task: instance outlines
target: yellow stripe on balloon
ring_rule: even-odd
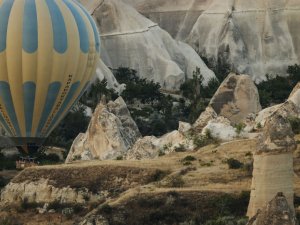
[[[78,44],[80,42],[79,35],[76,22],[73,16],[66,6],[62,1],[56,1],[57,5],[62,13],[66,27],[68,36],[67,35],[68,50],[62,55],[66,60],[65,70],[62,71],[64,75],[60,81],[62,85],[55,103],[51,113],[42,131],[42,133],[46,132],[52,121],[52,120],[61,107],[66,96],[74,80],[75,75],[77,66],[79,61],[80,47]]]
[[[22,33],[23,23],[24,1],[15,1],[11,11],[7,33],[7,58],[8,74],[8,78],[14,106],[17,117],[18,123],[21,131],[21,135],[24,136],[26,135],[25,128],[24,102],[22,97],[23,95],[23,82],[21,74],[22,74]]]
[[[0,66],[1,70],[0,75],[0,81],[4,81],[8,82],[7,64],[6,51],[2,51],[4,52],[0,53]]]
[[[45,104],[48,87],[50,83],[51,79],[53,59],[53,34],[52,23],[48,7],[45,1],[36,1],[37,12],[38,28],[38,61],[37,70],[39,75],[36,82],[36,96],[34,110],[34,117],[32,129],[32,133],[35,134],[37,130],[38,124],[40,120]]]
[[[31,54],[26,52],[23,49],[22,56],[22,65],[23,79],[23,83],[30,81],[35,82],[36,82],[37,74],[37,62],[38,64],[37,57],[37,52]]]

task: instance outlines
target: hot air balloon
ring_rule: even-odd
[[[0,123],[6,132],[18,145],[37,144],[46,138],[67,113],[84,92],[95,72],[97,59],[99,57],[100,43],[98,31],[95,22],[87,11],[75,0],[0,0]]]

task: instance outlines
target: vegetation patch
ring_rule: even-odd
[[[233,158],[229,158],[231,159],[227,159],[226,163],[228,164],[230,170],[231,169],[238,169],[243,168],[244,164],[238,160]]]
[[[99,214],[104,215],[111,225],[125,225],[129,224],[133,225],[174,224],[219,225],[227,225],[231,224],[238,225],[245,225],[247,221],[245,220],[244,216],[246,213],[250,196],[250,192],[243,192],[237,195],[232,195],[223,193],[205,192],[183,192],[174,191],[166,193],[158,193],[140,194],[119,204],[118,206],[110,206],[109,211],[105,209],[100,209]],[[223,221],[230,221],[234,223],[223,223]]]
[[[93,193],[97,193],[101,190],[107,190],[112,196],[117,195],[122,192],[136,186],[138,184],[142,185],[157,181],[163,178],[167,172],[152,168],[142,168],[122,166],[105,165],[101,166],[73,167],[72,166],[66,167],[59,167],[45,168],[41,167],[37,168],[29,168],[23,171],[12,180],[13,183],[21,183],[29,180],[32,182],[42,179],[49,180],[49,184],[53,185],[54,187],[61,188],[68,186],[75,189],[84,187]]]

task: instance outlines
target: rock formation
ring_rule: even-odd
[[[296,150],[297,145],[294,139],[294,135],[292,131],[291,126],[288,120],[278,113],[275,113],[267,119],[263,131],[263,133],[257,144],[257,150],[254,155],[254,166],[251,190],[251,196],[247,214],[250,217],[254,216],[258,210],[272,199],[278,192],[282,192],[286,197],[290,208],[294,213],[293,199],[294,195],[293,184],[294,175],[293,166],[293,150]]]
[[[206,109],[199,117],[193,125],[193,130],[197,132],[203,132],[204,128],[209,124],[209,120],[211,125],[216,124],[216,120],[220,122],[224,116],[233,125],[241,123],[246,122],[249,117],[258,113],[261,109],[258,91],[255,85],[251,79],[248,75],[238,75],[231,73],[222,83],[210,101],[209,105]],[[229,135],[230,139],[234,136],[232,132],[232,128],[228,127],[231,131],[228,132],[232,134]],[[222,126],[230,125],[226,121]],[[224,135],[227,136],[225,132]],[[218,117],[222,117],[218,119]]]
[[[189,125],[181,123],[180,122],[179,129],[172,132],[166,134],[159,138],[152,136],[147,136],[142,138],[138,140],[128,152],[126,158],[127,159],[131,160],[152,159],[156,158],[162,154],[168,154],[177,150],[180,148],[181,151],[192,150],[194,149],[193,143],[190,139],[186,137],[186,133],[189,129]]]
[[[10,182],[1,192],[1,203],[5,203],[16,204],[23,202],[25,199],[29,202],[42,203],[49,203],[58,201],[59,202],[68,204],[73,203],[71,204],[78,203],[84,203],[87,201],[84,199],[89,199],[91,202],[99,200],[99,196],[95,194],[84,188],[79,189],[67,187],[59,188],[53,186],[47,179],[41,179],[36,181],[30,181],[30,180],[20,183],[16,183]]]
[[[120,0],[109,0],[93,1],[81,0],[84,5],[88,8],[98,24],[102,41],[101,46],[101,58],[108,67],[115,69],[122,67],[127,67],[137,70],[140,77],[150,79],[160,83],[163,88],[169,90],[178,89],[180,85],[186,78],[186,76],[191,77],[196,68],[199,67],[207,83],[211,78],[215,77],[213,72],[209,70],[196,52],[188,45],[182,42],[176,41],[165,31],[160,28],[156,23],[154,23],[137,12],[134,8],[129,5],[124,3]]]
[[[232,126],[229,120],[223,117],[218,117],[215,119],[209,120],[209,121],[202,131],[202,135],[205,135],[209,130],[210,135],[215,138],[224,141],[230,141],[238,137],[240,137],[243,135],[244,135],[241,130],[240,133]]]
[[[205,126],[207,126],[208,122],[211,120],[216,119],[218,115],[217,114],[212,107],[208,106],[205,110],[205,111],[201,113],[199,117],[196,121],[192,126],[193,130],[198,133],[202,131]]]
[[[237,1],[231,0],[190,0],[176,1],[176,3],[172,0],[123,0],[134,6],[138,11],[158,24],[164,29],[168,31],[175,39],[187,42],[202,55],[214,59],[220,58],[231,63],[237,72],[249,74],[257,81],[264,79],[266,74],[278,74],[285,75],[287,66],[300,63],[300,40],[298,37],[299,29],[297,25],[300,21],[299,6],[299,2],[296,0],[284,1],[286,0],[241,0]]]
[[[64,161],[66,153],[67,153],[66,149],[53,146],[44,146],[43,149],[40,150],[46,155],[54,155],[58,156],[58,157],[60,161]]]
[[[296,118],[300,118],[300,83],[298,83],[294,88],[291,93],[287,101],[281,104],[275,105],[265,109],[259,112],[258,115],[255,120],[257,124],[259,123],[263,126],[268,118],[272,116],[274,114],[279,114],[286,118],[294,117]]]
[[[223,82],[218,89],[212,98],[210,104],[211,108],[220,116],[223,116],[228,119],[234,124],[242,122],[251,114],[255,114],[261,110],[261,107],[259,101],[259,96],[258,91],[255,85],[251,79],[248,75],[238,75],[231,73]]]
[[[97,158],[102,160],[107,159],[114,159],[120,156],[124,156],[127,152],[141,135],[136,124],[131,117],[130,113],[123,99],[120,96],[118,99],[105,105],[101,103],[96,108],[91,120],[88,128],[85,134],[79,134],[77,138],[74,141],[66,161],[67,163],[78,159],[89,160]]]
[[[252,218],[250,220],[247,225],[297,225],[296,220],[293,211],[289,206],[288,202],[283,193],[278,193],[273,199]]]
[[[107,88],[115,90],[115,92],[119,93],[120,94],[126,88],[124,84],[119,84],[112,72],[103,62],[103,61],[99,59],[97,66],[95,79],[99,79],[101,81],[105,79],[107,80]]]

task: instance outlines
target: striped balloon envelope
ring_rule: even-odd
[[[0,0],[0,123],[9,135],[30,142],[37,138],[46,138],[83,93],[95,72],[97,60],[99,56],[100,43],[98,31],[95,22],[87,11],[75,0]]]

